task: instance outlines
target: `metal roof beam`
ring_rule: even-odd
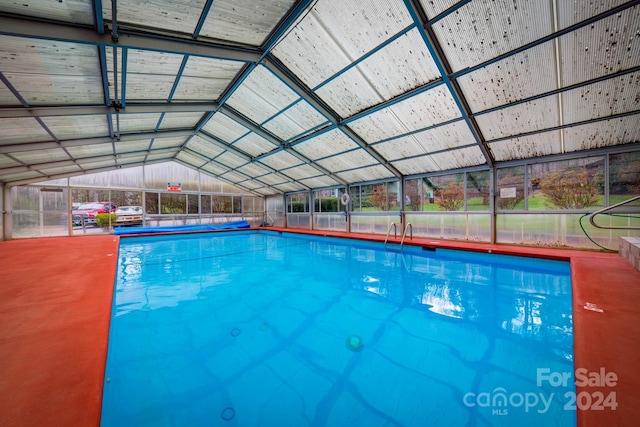
[[[452,69],[428,21],[425,13],[419,0],[403,0],[406,6],[414,20],[419,23],[420,34],[436,65],[460,112],[475,140],[489,166],[493,167],[495,161],[490,151],[487,147],[485,140],[468,104],[462,90],[456,80],[449,77],[452,73]]]
[[[263,52],[259,49],[255,49],[200,42],[194,40],[156,35],[128,30],[119,29],[117,42],[113,41],[110,34],[100,34],[92,27],[73,26],[68,24],[37,20],[3,14],[0,18],[0,34],[6,35],[102,46],[122,47],[156,51],[244,62],[258,62]]]
[[[127,107],[120,109],[112,105],[108,106],[100,105],[78,106],[59,106],[37,107],[0,107],[0,119],[8,118],[42,117],[65,116],[116,114],[174,113],[193,112],[204,113],[214,111],[218,108],[218,104],[214,102],[206,103],[173,102],[169,103],[137,104],[128,104]]]
[[[342,124],[341,119],[337,113],[327,106],[312,93],[307,87],[296,78],[276,59],[270,56],[262,62],[267,67],[286,84],[321,114],[335,127],[339,129],[352,139],[358,145],[385,167],[394,175],[401,180],[403,175],[380,155],[376,150],[371,147],[346,125]],[[312,138],[314,134],[312,134],[308,137]]]
[[[111,143],[115,140],[109,137],[96,137],[94,138],[85,138],[79,139],[61,140],[60,143],[53,141],[31,142],[16,144],[0,145],[0,154],[29,151],[41,150],[53,148],[84,146]],[[177,131],[165,131],[128,134],[122,135],[117,141],[121,142],[136,141],[155,138],[165,138],[188,137],[194,134],[194,130],[181,130]]]

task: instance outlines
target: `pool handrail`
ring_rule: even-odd
[[[394,222],[392,222],[389,226],[386,236],[384,244],[385,249],[388,242],[392,226],[394,230],[394,239],[398,238],[397,237],[397,224]]]
[[[635,230],[640,229],[640,226],[604,226],[596,224],[594,218],[598,215],[615,208],[629,203],[640,199],[640,196],[636,196],[626,200],[604,208],[598,210],[592,213],[589,217],[589,221],[591,224],[593,226],[600,229],[618,229]]]
[[[411,223],[407,223],[407,225],[406,225],[402,236],[400,245],[402,249],[402,246],[406,237],[407,230],[410,230],[410,238],[412,241],[412,225]]]

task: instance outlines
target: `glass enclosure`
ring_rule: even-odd
[[[264,202],[262,197],[247,194],[235,187],[176,163],[163,163],[85,175],[25,186],[11,187],[11,238],[93,234],[110,232],[117,225],[115,207],[126,206],[139,206],[144,213],[141,225],[150,226],[218,223],[244,219],[257,226],[264,221]],[[100,209],[98,203],[103,203],[107,209]],[[93,210],[81,209],[94,206]]]
[[[117,206],[141,206],[146,226],[217,223],[245,219],[254,225],[364,233],[400,235],[410,227],[413,236],[485,242],[596,249],[617,248],[619,236],[636,236],[638,232],[631,230],[594,228],[585,217],[595,210],[621,202],[640,194],[640,150],[543,161],[521,161],[492,169],[479,168],[409,177],[403,180],[385,180],[263,197],[246,193],[224,182],[176,163],[158,164],[74,177],[18,187],[5,187],[4,209],[11,212],[10,220],[3,223],[4,228],[10,223],[12,238],[110,232],[111,222],[106,227],[90,222],[76,221],[79,205],[89,202],[102,202]],[[627,214],[638,211],[640,202],[634,206],[617,208],[615,212],[597,217],[601,226],[640,227],[640,215]]]

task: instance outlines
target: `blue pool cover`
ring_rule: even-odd
[[[250,224],[245,220],[219,224],[199,225],[166,226],[148,227],[140,227],[118,228],[114,229],[114,234],[121,235],[157,233],[179,232],[200,231],[226,230],[237,229],[243,229],[250,228]]]

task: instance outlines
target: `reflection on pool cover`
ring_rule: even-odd
[[[442,250],[430,252],[408,247],[402,252],[385,249],[379,244],[250,231],[214,236],[135,237],[121,243],[104,392],[102,425],[353,426],[575,425],[575,411],[567,407],[567,397],[575,391],[572,382],[554,388],[545,380],[538,386],[538,368],[560,373],[573,371],[570,275],[568,263]]]

